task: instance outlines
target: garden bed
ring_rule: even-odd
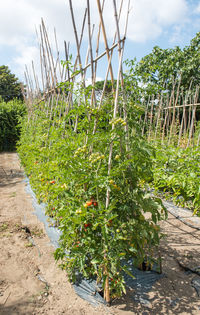
[[[4,176],[2,170],[0,186],[0,192],[2,197],[0,201],[0,221],[1,229],[0,246],[2,254],[0,262],[3,267],[0,280],[0,290],[1,314],[15,313],[26,314],[76,314],[117,314],[121,315],[130,314],[199,314],[200,300],[191,282],[198,278],[197,274],[186,271],[179,263],[186,267],[195,268],[200,262],[200,231],[191,228],[169,214],[168,220],[161,223],[162,231],[168,235],[161,242],[160,249],[162,257],[163,273],[164,277],[155,283],[144,299],[137,300],[134,289],[128,290],[126,296],[114,300],[110,308],[94,308],[85,301],[77,296],[67,279],[64,271],[59,270],[54,261],[53,254],[53,249],[45,232],[43,224],[39,222],[33,212],[30,198],[24,191],[25,187],[16,154],[0,154],[0,169],[5,171]],[[34,244],[32,242],[28,231],[30,231]]]

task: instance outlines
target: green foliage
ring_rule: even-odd
[[[150,196],[144,188],[144,182],[152,180],[151,161],[152,149],[140,135],[133,113],[134,107],[131,101],[127,102],[129,126],[129,148],[127,152],[127,140],[124,127],[126,123],[120,116],[113,120],[112,115],[113,100],[106,98],[100,109],[91,107],[88,97],[88,90],[78,88],[73,99],[73,107],[59,117],[56,109],[48,116],[44,109],[46,105],[40,104],[40,110],[35,111],[34,119],[24,122],[22,134],[18,151],[23,165],[40,202],[46,202],[48,215],[53,217],[62,232],[60,247],[55,253],[55,258],[62,261],[62,266],[66,269],[70,279],[75,282],[78,272],[82,273],[84,277],[95,277],[105,285],[106,279],[110,278],[110,288],[113,295],[120,295],[125,292],[123,272],[128,272],[124,266],[124,259],[133,259],[137,265],[148,259],[152,259],[151,253],[154,247],[158,245],[161,236],[158,223],[166,214],[159,199],[155,197]],[[112,167],[109,176],[108,171],[109,152],[112,143]],[[63,90],[72,89],[72,85],[62,84]],[[110,198],[109,206],[106,208],[106,197],[109,192]],[[122,111],[122,104],[119,100],[119,112]],[[147,212],[149,219],[144,219]],[[97,122],[96,133],[94,130]],[[75,127],[78,120],[77,128]]]
[[[26,108],[25,104],[18,100],[13,100],[7,103],[5,102],[0,102],[0,152],[3,151],[12,151],[16,149],[16,144],[19,139],[20,133],[20,123],[21,119],[24,115],[26,112]]]
[[[157,87],[158,91],[164,87],[172,89],[173,80],[179,77],[184,63],[184,58],[182,50],[178,46],[173,49],[162,49],[156,45],[148,56],[143,57],[136,67],[136,72],[141,82],[146,84],[152,87]]]
[[[200,215],[200,171],[199,167],[200,163],[200,153],[198,147],[194,148],[190,147],[186,149],[180,148],[170,147],[164,146],[166,147],[157,147],[156,154],[154,161],[154,180],[153,184],[156,189],[164,192],[166,197],[172,197],[175,203],[182,206],[186,206],[192,209],[194,213]]]
[[[181,79],[181,87],[184,91],[188,90],[192,81],[192,85],[195,89],[197,84],[198,86],[200,82],[199,68],[200,66],[199,52],[200,44],[200,31],[191,41],[189,46],[187,46],[183,49],[177,46],[174,48],[163,49],[157,46],[154,47],[151,53],[142,58],[137,64],[135,60],[127,62],[129,66],[129,69],[132,68],[132,74],[134,74],[134,85],[140,86],[141,88],[149,94],[155,94],[166,89],[166,90],[171,91],[175,80]]]
[[[3,65],[4,66],[0,66],[0,96],[3,100],[3,101],[7,102],[13,99],[16,99],[23,100],[23,97],[21,89],[21,85],[17,77],[13,74],[11,72],[7,66]]]
[[[101,81],[97,81],[95,84],[95,89],[96,93],[100,93],[101,95],[101,91],[102,93],[104,86],[104,82],[106,81],[102,80]],[[105,88],[105,94],[107,94],[107,95],[112,93],[112,89],[113,89],[111,80],[107,80]],[[116,88],[116,80],[114,80],[114,88]]]

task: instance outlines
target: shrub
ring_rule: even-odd
[[[7,103],[2,101],[0,103],[0,151],[12,151],[16,149],[16,144],[19,139],[20,133],[20,123],[21,119],[24,115],[26,112],[26,108],[25,104],[20,101],[16,100],[12,100]]]

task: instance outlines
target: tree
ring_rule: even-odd
[[[7,102],[13,99],[19,99],[23,100],[23,97],[21,89],[21,84],[16,76],[13,74],[11,72],[7,66],[3,65],[4,66],[0,66],[0,95],[2,99],[6,102]]]
[[[175,81],[181,77],[181,86],[185,91],[189,89],[191,82],[194,89],[200,84],[200,58],[199,54],[200,44],[200,31],[191,41],[189,46],[186,46],[183,50],[177,46],[175,48],[167,49],[163,49],[157,46],[154,47],[151,53],[142,58],[135,66],[134,73],[139,81],[144,85],[146,89],[150,89],[158,92],[163,89],[163,87],[169,91],[172,90],[173,85]]]

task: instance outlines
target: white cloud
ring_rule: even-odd
[[[36,21],[37,13],[37,9],[33,7],[30,3],[24,0],[12,1],[14,0],[6,0],[1,3],[0,18],[1,23],[0,36],[0,44],[2,45],[6,44],[12,46],[19,44],[27,40],[27,36],[28,36],[34,32],[34,22]]]
[[[183,23],[183,20],[185,20],[187,11],[187,4],[186,0],[142,0],[138,1],[136,0],[132,0],[133,6],[130,17],[128,36],[131,39],[136,42],[144,42],[148,40],[154,39],[160,36],[166,27],[170,26],[170,25]]]
[[[38,28],[42,17],[43,17],[50,35],[51,42],[54,42],[53,30],[55,26],[60,49],[63,50],[63,41],[74,43],[74,35],[69,7],[69,2],[66,0],[7,0],[1,2],[0,19],[1,24],[0,33],[0,45],[6,49],[13,49],[16,55],[13,58],[10,63],[16,67],[17,75],[21,76],[23,64],[30,63],[32,59],[39,61],[39,55],[35,41],[35,28]],[[159,37],[172,24],[177,31],[179,25],[185,21],[188,8],[187,0],[131,0],[131,5],[132,9],[129,18],[128,37],[131,41],[138,42],[145,42]],[[111,44],[115,31],[115,22],[113,12],[113,0],[105,0],[104,16],[107,34]],[[86,4],[86,0],[72,0],[79,36]],[[98,28],[99,18],[96,4],[96,0],[91,0],[91,23],[95,23],[97,29]],[[124,8],[121,17],[121,31],[123,36],[126,13]],[[200,2],[196,10],[200,12]],[[117,0],[118,8],[121,0]],[[86,37],[87,35],[87,19],[86,21]],[[125,7],[129,1],[124,1]],[[101,34],[101,40],[103,43],[103,38]]]
[[[16,66],[16,70],[19,74],[21,78],[22,77],[24,73],[25,67],[26,64],[28,68],[29,66],[29,71],[32,71],[32,61],[34,61],[34,65],[36,73],[40,72],[39,55],[39,48],[36,46],[29,46],[23,45],[19,50],[19,55],[13,58],[13,64],[17,65]]]

